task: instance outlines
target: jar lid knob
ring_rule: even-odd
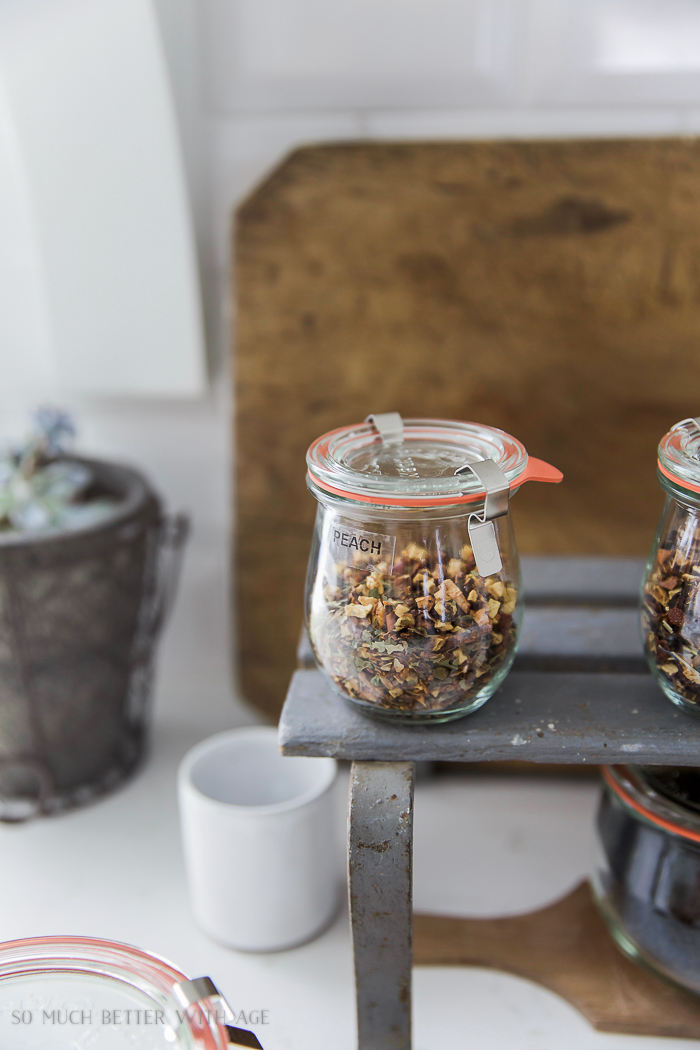
[[[377,414],[371,414],[366,417],[365,422],[370,423],[376,428],[379,433],[383,443],[388,444],[399,444],[403,442],[404,426],[401,415],[397,412]]]

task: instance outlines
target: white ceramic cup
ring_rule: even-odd
[[[334,790],[337,768],[334,759],[283,757],[279,752],[276,728],[252,727],[220,733],[201,742],[186,755],[179,768],[178,787],[183,846],[192,906],[199,926],[214,940],[240,950],[261,952],[285,949],[312,939],[331,923],[340,900],[340,871]]]

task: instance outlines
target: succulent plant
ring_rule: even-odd
[[[51,530],[82,527],[101,521],[113,511],[114,501],[104,497],[90,498],[89,489],[93,482],[92,472],[87,465],[69,457],[68,448],[75,435],[75,427],[69,414],[61,410],[45,406],[36,410],[33,417],[34,427],[27,441],[21,446],[8,446],[0,452],[0,532],[36,533]]]

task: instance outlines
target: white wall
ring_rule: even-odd
[[[356,138],[455,138],[695,134],[700,127],[700,0],[187,0],[153,0],[161,26],[175,95],[192,197],[203,281],[214,384],[209,397],[191,401],[116,402],[74,401],[88,450],[142,464],[174,506],[191,510],[195,524],[180,601],[163,653],[160,689],[163,710],[196,713],[202,702],[220,710],[222,722],[247,717],[230,706],[227,562],[231,479],[227,282],[231,208],[292,148],[303,143]],[[22,405],[16,405],[1,429],[19,428]]]
[[[150,0],[2,0],[0,18],[0,242],[13,241],[25,261],[18,267],[5,257],[0,264],[6,293],[0,313],[0,364],[4,402],[21,391],[55,386],[92,395],[192,397],[205,391],[202,319],[187,189],[183,175],[178,131],[157,20]],[[41,333],[33,315],[46,322]],[[20,369],[18,347],[25,349]]]

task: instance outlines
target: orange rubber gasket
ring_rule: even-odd
[[[606,766],[601,766],[601,772],[604,780],[611,790],[617,795],[631,808],[643,816],[650,822],[674,834],[700,844],[700,831],[696,832],[685,828],[650,811],[635,799],[623,788],[616,781]]]
[[[700,494],[700,485],[693,484],[673,474],[666,468],[662,465],[660,460],[657,460],[658,469],[667,478],[680,487]]]
[[[485,490],[461,496],[435,496],[427,498],[396,498],[385,496],[372,496],[334,487],[318,478],[309,468],[308,474],[315,485],[333,494],[359,502],[377,505],[404,507],[418,506],[433,507],[444,505],[466,504],[482,501],[485,495]],[[564,475],[551,465],[533,457],[529,457],[528,462],[522,474],[510,482],[510,489],[514,490],[529,481],[536,481],[548,483],[560,483]]]

